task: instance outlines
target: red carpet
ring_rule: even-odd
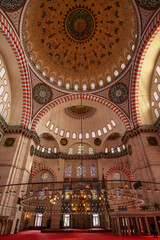
[[[48,233],[42,233],[39,231],[23,231],[19,233],[14,235],[0,236],[0,240],[58,240],[66,240],[64,239],[70,240],[77,239],[82,240],[86,239],[91,240],[89,239],[102,240],[150,240],[155,238],[152,236],[117,236],[111,233],[106,232],[98,233],[84,233],[80,232],[72,233]]]

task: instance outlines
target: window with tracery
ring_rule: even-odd
[[[85,169],[83,165],[81,163],[77,168],[77,176],[84,176],[85,174]]]
[[[78,148],[78,155],[83,155],[84,153],[84,146],[83,145],[79,145]]]
[[[91,167],[91,177],[97,176],[96,175],[96,168],[95,164],[92,164]]]
[[[66,177],[71,177],[71,166],[69,165],[67,165],[66,170]]]
[[[7,70],[3,59],[1,55],[0,56],[0,115],[5,119],[3,120],[7,120],[7,116],[9,118],[10,109],[11,103],[11,97],[9,80]]]
[[[93,155],[94,153],[94,149],[91,147],[89,147],[89,155]]]
[[[153,91],[151,95],[152,95],[151,102],[151,106],[152,106],[154,110],[154,114],[156,118],[159,118],[160,114],[160,66],[157,66],[156,69],[156,75],[154,79]]]
[[[70,155],[73,155],[73,148],[70,147],[68,151],[69,156]]]

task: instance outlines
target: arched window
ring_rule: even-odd
[[[68,151],[69,156],[70,155],[73,155],[73,148],[70,147]]]
[[[98,136],[101,136],[102,134],[101,130],[98,130]]]
[[[78,91],[78,87],[79,89],[78,84],[75,84],[74,86],[74,90],[77,91]]]
[[[105,148],[105,153],[108,153],[108,147]]]
[[[59,129],[57,126],[55,129],[55,134],[57,134]]]
[[[112,128],[110,124],[107,124],[109,130],[112,130]]]
[[[160,76],[160,66],[157,66],[156,70],[159,76]]]
[[[112,146],[111,151],[111,153],[114,153],[114,148]]]
[[[48,153],[51,153],[51,147],[48,148]]]
[[[0,114],[3,110],[4,104],[2,103],[0,103]]]
[[[89,133],[86,133],[86,139],[89,139]]]
[[[95,164],[92,164],[91,167],[91,177],[96,176],[96,168]]]
[[[83,165],[81,163],[77,168],[77,176],[84,176],[85,174],[85,169]]]
[[[5,78],[4,81],[3,81],[5,86],[7,86],[7,80]]]
[[[91,147],[89,147],[89,155],[93,155],[94,153],[94,149]]]
[[[76,133],[73,133],[72,136],[73,139],[76,139]]]
[[[92,132],[92,138],[95,138],[96,137],[95,132]]]
[[[112,125],[115,127],[116,125],[117,124],[113,121],[115,120],[111,120]]]
[[[117,147],[117,151],[120,152],[121,152],[121,151],[120,147]]]
[[[39,150],[40,146],[38,145],[36,149]]]
[[[83,137],[82,133],[79,134],[79,139],[81,140]]]
[[[42,152],[46,151],[45,150],[44,146],[43,148],[42,146]]]
[[[87,90],[87,85],[85,84],[83,84],[83,89],[84,91]]]
[[[70,84],[68,83],[66,83],[66,89],[69,89],[70,88]]]
[[[9,108],[10,110],[11,100],[10,93],[11,89],[10,91],[10,86],[7,72],[4,61],[3,60],[2,56],[0,56],[0,63],[1,61],[0,68],[0,81],[1,79],[0,84],[0,113],[3,118],[7,121],[7,119],[9,115],[10,111]]]
[[[156,91],[154,91],[154,97],[157,102],[159,98],[159,97]]]
[[[2,85],[1,84],[0,91],[0,97],[2,95],[4,90],[4,86]]]
[[[52,131],[54,127],[54,124],[51,124],[50,129]]]
[[[8,98],[8,93],[6,92],[3,98],[3,101],[6,102]]]
[[[106,127],[103,127],[103,132],[106,133],[107,133],[107,131]]]
[[[49,127],[50,123],[50,121],[47,121],[46,126],[47,127]]]
[[[70,136],[70,132],[66,132],[66,138],[69,138]]]
[[[5,109],[3,114],[3,118],[6,119],[8,112],[8,111],[9,110]]]
[[[64,136],[64,130],[61,130],[60,132],[60,136]]]
[[[2,79],[5,73],[5,68],[3,67],[0,71],[0,78]]]
[[[66,177],[71,177],[71,165],[67,165],[66,170],[66,175],[65,173]]]
[[[58,148],[54,147],[54,153],[57,153],[57,149]]]
[[[57,84],[59,87],[62,85],[62,81],[60,79]]]
[[[78,148],[78,155],[83,155],[84,153],[84,146],[83,145],[79,145]]]
[[[154,109],[156,117],[158,118],[160,116],[158,111],[157,108]]]

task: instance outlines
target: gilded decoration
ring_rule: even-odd
[[[87,9],[80,8],[72,10],[67,17],[65,24],[65,29],[67,33],[71,39],[76,41],[81,42],[88,40],[93,34],[95,29],[95,20],[93,16]]]
[[[82,105],[83,106],[79,105],[75,105],[75,106],[68,107],[64,109],[65,114],[70,117],[76,119],[86,119],[93,116],[97,111],[96,108],[90,106]]]
[[[33,96],[34,94],[34,99],[38,102],[42,104],[47,103],[49,102],[52,96],[52,94],[51,90],[47,85],[43,84],[38,84],[34,87]]]
[[[94,143],[96,146],[100,146],[101,144],[101,139],[100,138],[96,138],[94,139]]]
[[[17,8],[21,7],[25,2],[27,0],[0,0],[0,6],[5,9],[11,11],[17,10]]]
[[[69,89],[74,89],[75,81],[79,87],[77,91],[81,89],[81,79],[86,85],[88,91],[91,87],[92,79],[96,87],[100,87],[99,81],[102,80],[104,84],[103,85],[107,84],[107,77],[110,76],[113,81],[119,74],[125,70],[131,59],[136,48],[137,37],[137,28],[138,24],[132,1],[128,0],[96,1],[87,1],[82,4],[81,0],[73,1],[75,0],[58,1],[54,0],[50,1],[44,0],[32,0],[27,3],[26,11],[24,15],[23,41],[25,50],[31,60],[30,62],[46,80],[48,80],[62,88],[69,82]],[[114,69],[118,70],[116,73]]]
[[[66,138],[62,138],[60,141],[60,142],[62,146],[66,146],[68,144],[68,140]]]
[[[110,89],[109,94],[110,99],[115,103],[123,103],[128,97],[128,90],[125,84],[121,83],[118,83],[116,84]]]

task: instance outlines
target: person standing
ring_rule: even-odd
[[[151,228],[154,235],[154,239],[155,237],[158,238],[158,234],[156,230],[156,228],[154,222],[151,223]]]

